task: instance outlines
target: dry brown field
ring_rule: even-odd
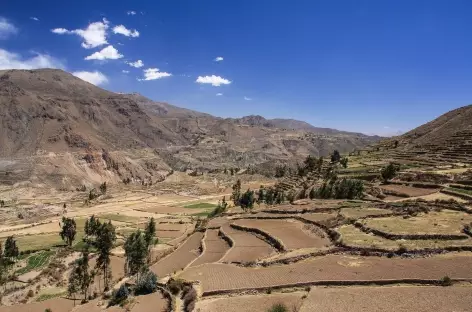
[[[258,229],[268,234],[283,244],[287,250],[291,250],[303,248],[317,247],[320,248],[331,244],[328,238],[319,236],[315,233],[309,231],[308,229],[304,229],[304,224],[298,221],[292,220],[236,220],[233,224],[245,227]]]
[[[150,311],[159,312],[167,312],[167,306],[168,302],[159,291],[148,295],[139,296],[135,297],[135,300],[131,308],[130,312],[146,312]]]
[[[43,301],[31,303],[24,305],[0,306],[0,312],[43,312],[47,309],[50,309],[55,312],[68,312],[72,310],[74,306],[73,300],[62,298],[57,298],[53,299]]]
[[[190,266],[196,266],[201,264],[210,263],[216,262],[222,258],[230,248],[227,242],[218,235],[219,230],[212,230],[207,230],[203,241],[204,249],[202,255],[193,262]]]
[[[234,297],[225,297],[206,299],[199,301],[194,310],[204,312],[238,312],[242,311],[261,312],[265,312],[275,304],[283,304],[290,309],[295,308],[299,309],[302,302],[302,296],[307,293],[301,292],[294,292],[292,293],[262,294],[258,295],[246,295]]]
[[[180,247],[171,254],[162,259],[152,266],[151,265],[151,269],[160,279],[168,275],[181,270],[185,268],[189,264],[199,256],[199,249],[201,245],[201,241],[203,237],[203,233],[197,232],[189,237]]]
[[[381,185],[380,188],[385,190],[394,192],[409,195],[407,196],[413,197],[422,196],[432,194],[438,192],[438,189],[419,188],[402,185],[391,184],[389,185]]]
[[[392,210],[386,209],[375,208],[367,207],[362,207],[360,208],[342,208],[340,213],[346,218],[350,218],[354,219],[366,217],[371,216],[386,215],[391,214],[394,212]]]
[[[364,311],[387,312],[395,311],[398,312],[462,312],[471,311],[472,304],[471,287],[454,286],[450,287],[420,286],[391,286],[387,287],[343,287],[333,288],[313,287],[304,302],[299,312],[306,312],[321,311],[319,312],[338,311],[359,312]]]
[[[223,262],[250,262],[265,258],[276,252],[274,248],[267,243],[261,239],[250,233],[243,231],[236,230],[232,228],[228,224],[221,227],[222,231],[235,243],[232,247],[220,261]]]
[[[401,258],[394,258],[368,257],[337,255],[330,255],[287,265],[273,266],[265,268],[245,268],[227,264],[206,264],[201,266],[189,268],[179,275],[182,278],[193,281],[201,281],[204,292],[227,290],[238,290],[271,287],[280,285],[293,286],[305,283],[312,283],[324,281],[381,281],[411,279],[433,279],[438,280],[446,276],[453,278],[472,278],[472,253],[462,253],[433,256],[426,258],[415,258],[411,259]]]

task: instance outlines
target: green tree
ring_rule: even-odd
[[[6,240],[5,243],[5,247],[3,253],[3,257],[4,257],[11,260],[12,261],[19,256],[19,249],[13,236],[9,236]]]
[[[240,205],[241,191],[241,181],[238,179],[237,181],[232,187],[233,190],[231,198],[232,199],[235,206],[239,206]]]
[[[116,238],[115,228],[109,220],[108,223],[103,223],[100,227],[98,231],[95,245],[98,251],[98,255],[95,268],[96,268],[97,272],[101,272],[103,275],[104,283],[104,287],[105,291],[110,287],[111,273],[110,262],[111,250],[113,249]]]
[[[309,193],[309,197],[312,201],[316,196],[316,192],[314,187],[312,188],[311,189]]]
[[[148,251],[148,265],[151,261],[151,248],[154,244],[156,235],[156,225],[155,221],[153,217],[151,217],[150,221],[147,223],[145,228],[144,235],[144,239],[146,243]]]
[[[348,163],[348,159],[349,158],[345,157],[340,160],[340,164],[345,168],[347,168]]]
[[[254,204],[254,191],[252,191],[249,189],[241,196],[240,201],[240,203],[241,207],[244,211],[252,209]]]
[[[264,198],[265,196],[265,203],[268,205],[273,205],[275,200],[275,191],[273,187],[269,187],[265,193]]]
[[[264,202],[264,187],[261,185],[258,191],[257,202],[257,203],[260,207],[260,204]]]
[[[323,157],[320,156],[317,162],[317,164],[316,168],[319,173],[321,173],[323,164]]]
[[[65,241],[68,246],[70,247],[75,239],[76,234],[77,230],[76,227],[76,223],[74,219],[70,218],[63,217],[62,220],[62,229],[60,233],[61,238]]]
[[[148,253],[147,245],[143,233],[139,230],[129,235],[124,245],[126,261],[125,266],[125,270],[128,274],[132,275],[141,273],[146,266],[146,261]]]
[[[75,293],[80,292],[84,297],[83,302],[87,301],[91,284],[93,284],[94,275],[94,271],[89,272],[89,254],[88,250],[82,251],[82,256],[77,261],[70,275],[69,280],[68,291],[70,295],[74,295],[75,299]]]
[[[395,177],[395,176],[400,169],[398,165],[391,163],[390,164],[382,169],[381,172],[382,179],[383,179],[385,183],[389,180]]]
[[[334,150],[332,155],[331,156],[331,162],[336,163],[334,162],[339,162],[341,158],[341,156],[338,150]]]
[[[316,158],[311,156],[312,155],[308,155],[305,160],[304,163],[305,167],[308,172],[311,172],[315,170],[317,166],[317,162]]]
[[[93,215],[88,219],[86,220],[84,228],[84,231],[87,236],[97,236],[98,233],[101,228],[101,225],[100,220]]]

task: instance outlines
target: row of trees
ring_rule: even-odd
[[[12,235],[6,238],[4,249],[0,242],[0,282],[5,288],[6,282],[11,278],[11,270],[16,260],[19,255],[19,249],[15,240]]]

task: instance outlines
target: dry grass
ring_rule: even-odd
[[[381,185],[380,188],[384,190],[390,191],[401,194],[405,194],[411,197],[422,196],[432,194],[437,192],[439,190],[435,189],[419,188],[401,185],[398,185],[393,184],[389,185]]]
[[[363,208],[342,208],[341,211],[341,215],[342,215],[346,218],[356,219],[359,218],[375,215],[381,215],[390,214],[394,212],[392,211],[387,209],[383,209],[366,207],[361,207]]]
[[[391,240],[372,234],[368,234],[364,232],[352,225],[346,225],[339,228],[338,230],[342,237],[342,241],[345,245],[353,247],[376,248],[385,249],[395,251],[402,247],[406,248],[407,250],[424,249],[429,249],[451,247],[472,246],[472,239],[456,240]]]
[[[404,218],[401,216],[368,219],[363,221],[365,225],[371,228],[390,233],[397,234],[460,234],[465,224],[470,224],[472,221],[472,216],[463,212],[448,210],[443,210],[439,212],[431,212],[427,214],[420,214],[415,217]]]

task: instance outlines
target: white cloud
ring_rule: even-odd
[[[251,101],[253,99],[245,96],[244,95],[244,100],[249,101]]]
[[[122,70],[122,73],[127,74],[130,72],[127,70]]]
[[[214,60],[215,62],[219,62],[224,60],[224,58],[220,56],[216,57]]]
[[[127,15],[136,15],[136,11],[134,11],[130,10],[132,11],[127,11]]]
[[[195,82],[197,83],[204,84],[210,84],[213,86],[227,85],[231,83],[231,81],[227,79],[223,78],[219,76],[211,75],[213,76],[199,76]]]
[[[0,39],[6,39],[11,35],[16,34],[18,31],[18,29],[6,19],[2,17],[0,17]]]
[[[47,54],[35,53],[35,56],[28,58],[23,58],[18,54],[7,51],[0,48],[0,70],[7,69],[26,69],[49,68],[59,68],[63,69],[65,66],[60,61],[53,57]]]
[[[35,21],[39,21],[39,18],[35,17],[30,17],[30,19]]]
[[[143,64],[142,60],[138,60],[134,62],[127,62],[125,63],[131,66],[136,68],[140,68],[144,66],[144,62]]]
[[[172,74],[170,73],[164,72],[160,72],[158,68],[148,68],[148,69],[143,70],[145,79],[138,79],[139,81],[146,80],[153,80],[160,79],[166,77],[172,76]]]
[[[118,25],[113,28],[113,32],[116,34],[120,34],[125,36],[128,37],[139,37],[139,32],[136,30],[128,29],[123,25]]]
[[[77,72],[73,72],[72,74],[77,77],[92,84],[96,85],[100,85],[108,82],[108,78],[105,75],[98,71],[91,72],[85,71],[79,71]]]
[[[217,93],[216,96],[223,96],[223,93]]]
[[[97,47],[108,43],[106,37],[106,32],[109,27],[109,21],[104,18],[103,21],[95,22],[88,25],[86,29],[68,30],[64,28],[57,28],[50,30],[54,33],[62,35],[63,34],[75,34],[83,38],[82,47],[88,49]]]
[[[124,56],[117,51],[112,45],[110,45],[97,52],[96,52],[86,57],[85,56],[85,60],[99,60],[114,59],[118,59],[123,57]]]

